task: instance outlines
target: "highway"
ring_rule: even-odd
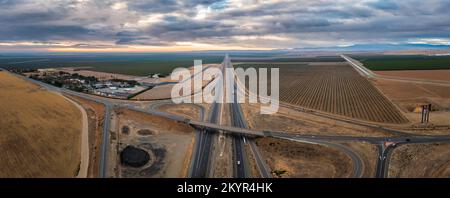
[[[248,164],[245,148],[244,139],[243,135],[238,134],[232,136],[233,140],[232,144],[233,146],[233,157],[234,163],[233,161],[234,178],[244,178],[249,177]],[[233,102],[229,104],[230,109],[231,125],[232,126],[240,128],[248,128],[245,122],[243,114],[240,106],[237,102],[237,98],[236,93],[233,97]],[[233,67],[231,63],[230,59],[227,54],[223,62],[225,68],[231,68]],[[237,90],[236,89],[236,84],[233,78],[233,89]],[[225,77],[227,73],[223,73]]]
[[[214,140],[215,134],[217,134],[219,130],[212,128],[196,127],[198,134],[196,140],[197,142],[195,148],[193,160],[194,160],[191,165],[192,172],[191,173],[191,177],[196,178],[206,178],[210,176],[210,172],[214,167],[211,158]],[[220,125],[220,121],[221,107],[221,103],[214,102],[211,106],[208,116],[208,123],[216,124]],[[224,71],[224,63],[221,64],[222,71]],[[217,97],[222,96],[219,94],[214,95]],[[198,74],[194,74],[191,78],[195,77]],[[216,93],[218,93],[222,90],[217,90]],[[208,68],[204,67],[203,71]],[[198,94],[197,92],[193,94]],[[223,86],[220,87],[223,89]]]
[[[261,177],[266,178],[272,178],[271,172],[269,168],[263,159],[253,139],[254,138],[247,138],[242,135],[234,135],[233,138],[233,152],[235,161],[234,166],[235,177],[240,178],[244,178],[250,176],[248,157],[246,156],[245,143],[248,143],[255,159],[256,165]],[[248,129],[242,109],[237,99],[237,93],[239,85],[234,78],[233,84],[234,94],[233,102],[229,104],[230,108],[231,124],[232,126],[241,128]],[[233,68],[231,60],[227,54],[224,61],[227,68]]]

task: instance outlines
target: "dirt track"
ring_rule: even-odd
[[[85,109],[82,106],[68,98],[64,96],[61,96],[65,98],[77,107],[80,111],[82,115],[82,124],[81,141],[80,166],[77,177],[80,178],[84,178],[88,177],[89,157],[89,130],[87,113]]]

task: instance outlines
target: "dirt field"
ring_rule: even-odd
[[[3,152],[0,156],[0,177],[73,177],[77,175],[80,163],[81,130],[82,124],[80,110],[70,102],[58,95],[51,93],[40,87],[5,72],[0,72],[0,152]]]
[[[414,78],[423,79],[433,80],[448,81],[450,82],[450,70],[422,70],[418,71],[416,70],[413,70],[409,71],[374,71],[374,73],[381,75],[396,77]]]
[[[89,156],[89,160],[88,177],[94,178],[99,176],[99,166],[100,148],[102,139],[102,135],[104,114],[105,109],[104,105],[88,100],[83,99],[75,96],[71,96],[65,95],[72,99],[82,105],[82,106],[86,111],[88,115],[89,129],[89,149],[90,153]]]
[[[161,111],[166,112],[177,115],[183,116],[190,119],[195,120],[200,120],[200,109],[197,107],[190,104],[165,104],[160,106],[159,105],[158,110]]]
[[[292,178],[316,177],[325,178],[331,178],[350,177],[352,174],[353,166],[349,157],[337,150],[327,147],[319,145],[308,144],[270,138],[256,138],[256,143],[260,149],[262,154],[265,158],[266,162],[274,173],[275,177]]]
[[[150,161],[143,166],[138,168],[126,166],[121,163],[119,157],[117,162],[118,172],[118,177],[186,177],[193,149],[195,136],[194,129],[186,125],[177,122],[154,116],[151,116],[143,113],[121,109],[116,111],[118,117],[116,127],[117,137],[111,137],[119,142],[117,146],[119,152],[126,147],[131,145],[144,150],[150,155]],[[129,129],[124,131],[124,127]],[[119,156],[120,152],[115,154]]]
[[[431,144],[417,144],[403,145],[393,151],[390,164],[389,171],[389,177],[414,177],[412,178],[421,177],[429,177],[434,178],[439,177],[450,178],[450,143],[433,143]]]
[[[450,87],[445,87],[430,85],[417,84],[378,79],[376,80],[372,80],[373,84],[390,99],[392,100],[394,104],[400,108],[402,112],[406,115],[413,125],[418,125],[421,121],[421,115],[420,110],[416,110],[420,105],[431,104],[433,110],[430,114],[430,123],[436,125],[441,125],[450,126],[450,104]],[[436,131],[440,133],[450,133],[449,129],[444,131]]]
[[[157,86],[136,96],[131,99],[140,100],[155,100],[170,99],[171,97],[171,91],[174,85],[175,84],[167,84],[163,85]],[[177,81],[171,80],[169,75],[169,77],[163,78],[160,79],[161,82],[179,82]],[[194,81],[192,80],[191,88],[191,93],[194,93]],[[213,64],[211,65],[206,65],[202,68],[211,67],[216,67],[219,65]],[[202,81],[202,87],[204,87],[211,81]],[[194,74],[193,67],[190,67],[189,69],[192,75]]]
[[[132,98],[134,100],[155,100],[170,99],[171,97],[171,90],[173,86],[172,84],[169,84],[165,85],[157,86],[138,95]]]
[[[61,69],[57,69],[57,71],[63,71],[71,74],[78,73],[79,75],[86,76],[93,76],[100,80],[120,79],[127,80],[134,80],[140,77],[128,75],[118,74],[103,72],[94,71],[86,70],[79,70],[76,68],[59,68]]]

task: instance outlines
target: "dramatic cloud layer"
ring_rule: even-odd
[[[450,43],[450,0],[407,0],[403,1],[383,0],[261,0],[105,0],[0,0],[0,50],[46,49],[51,50],[115,50],[144,51],[226,49],[258,49],[289,48],[344,45],[376,43],[413,43],[446,44]]]

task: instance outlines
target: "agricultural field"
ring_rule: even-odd
[[[356,55],[351,57],[356,59],[362,63],[369,69],[377,71],[390,70],[425,70],[446,69],[450,69],[450,56],[437,56],[415,55],[380,55],[360,56]]]
[[[279,63],[286,62],[342,62],[344,61],[341,57],[337,56],[326,56],[306,57],[299,57],[301,56],[296,57],[292,56],[293,57],[248,57],[250,58],[243,57],[233,58],[232,61],[235,62],[257,62],[261,61],[268,62],[281,62]]]
[[[310,63],[308,64],[284,64],[280,65],[266,64],[267,65],[257,64],[253,65],[249,64],[239,65],[238,67],[280,67],[280,101],[290,104],[348,117],[375,122],[397,124],[409,122],[387,98],[386,98],[366,79],[358,74],[351,66],[346,63]]]
[[[223,54],[218,55],[198,54],[166,53],[150,53],[148,54],[70,54],[48,55],[32,54],[34,55],[8,55],[0,56],[0,67],[5,69],[20,68],[31,68],[35,69],[40,68],[78,67],[89,67],[91,70],[104,72],[122,74],[140,76],[146,76],[157,73],[166,75],[172,72],[174,68],[183,67],[189,67],[193,65],[193,59],[201,59],[204,64],[209,63],[220,63],[223,58]]]
[[[0,71],[0,153],[0,177],[76,177],[80,168],[80,152],[82,129],[82,115],[79,109],[69,101],[61,96],[51,93],[40,87],[3,71]]]

